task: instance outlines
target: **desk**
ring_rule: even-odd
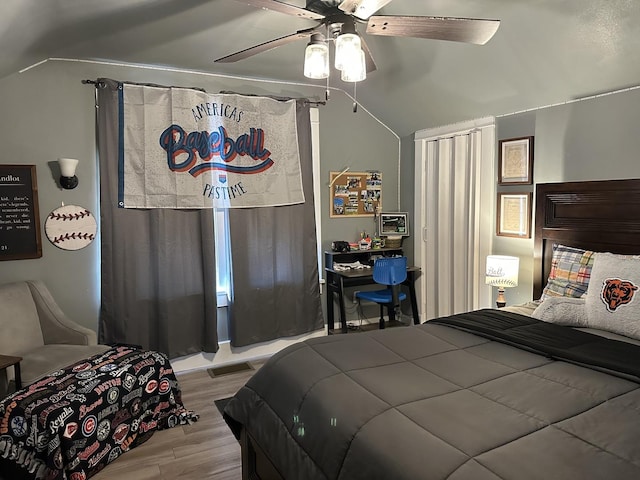
[[[22,388],[21,381],[20,361],[21,361],[23,357],[15,356],[0,355],[0,370],[4,370],[12,365],[14,368],[14,378],[16,390],[20,390]]]
[[[347,333],[347,324],[344,299],[344,288],[347,287],[376,284],[373,279],[373,268],[347,270],[343,271],[337,271],[331,268],[325,268],[327,291],[327,320],[329,333],[333,330],[335,325],[334,318],[334,294],[338,294],[338,301],[342,333]],[[409,297],[411,304],[413,320],[416,325],[420,323],[415,289],[415,277],[421,270],[417,267],[412,266],[407,268],[407,278],[402,284],[407,286],[409,290]]]

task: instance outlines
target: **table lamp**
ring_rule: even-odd
[[[485,284],[498,287],[498,295],[496,299],[496,304],[498,308],[504,307],[506,304],[504,293],[504,287],[516,287],[518,284],[519,257],[499,255],[488,255],[486,263]]]

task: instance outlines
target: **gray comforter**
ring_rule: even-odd
[[[523,349],[454,328],[429,322],[418,326],[318,338],[291,346],[271,358],[226,406],[225,417],[236,434],[242,424],[264,450],[285,479],[381,479],[388,480],[445,479],[455,480],[538,479],[640,479],[640,386],[628,372],[621,377],[572,362],[556,360],[556,353],[533,353],[534,347]],[[509,319],[522,316],[491,310],[482,314]],[[603,349],[605,357],[615,357],[610,344],[598,348],[591,346],[586,350]]]

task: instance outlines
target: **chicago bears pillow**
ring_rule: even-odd
[[[587,326],[609,331],[630,337],[640,339],[640,256],[619,255],[608,253],[596,253],[594,260],[585,303],[586,308]]]

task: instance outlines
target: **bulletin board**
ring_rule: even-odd
[[[380,211],[382,207],[382,177],[381,173],[376,171],[364,172],[347,172],[330,172],[330,217],[337,218],[373,216],[375,212]]]
[[[0,260],[12,260],[40,258],[42,253],[37,191],[36,165],[12,165],[2,164],[0,168]]]

